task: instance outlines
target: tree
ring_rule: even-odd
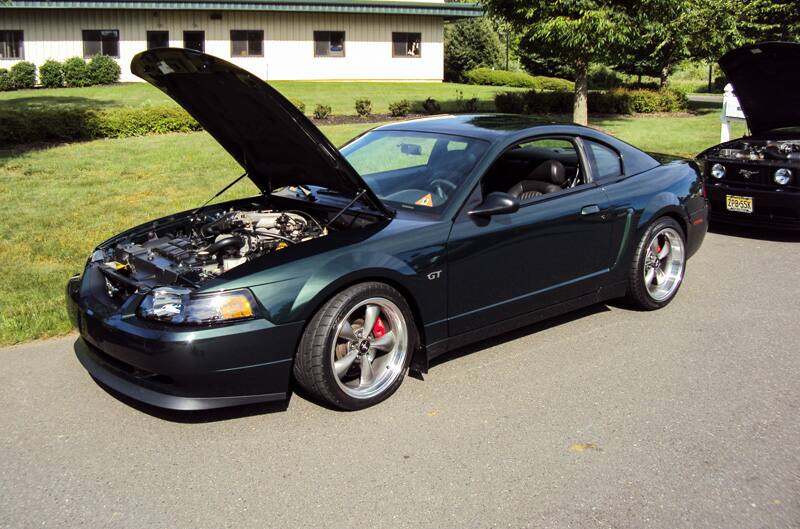
[[[614,65],[616,69],[625,73],[658,77],[661,87],[665,87],[669,76],[679,62],[688,59],[712,61],[730,49],[743,43],[742,24],[747,8],[744,0],[643,0],[633,14],[638,36]]]
[[[481,67],[498,67],[501,63],[501,57],[504,57],[504,50],[501,45],[498,33],[488,19],[482,17],[445,25],[444,34],[444,68],[445,78],[450,81],[462,81],[463,73],[471,69]]]
[[[800,41],[800,7],[797,0],[752,0],[747,3],[743,32],[745,37],[749,42],[772,41]]]
[[[521,46],[534,52],[543,57],[555,56],[563,60],[574,71],[575,87],[573,119],[576,123],[588,124],[588,67],[591,62],[613,63],[628,46],[633,28],[633,11],[637,4],[633,1],[583,0],[562,1],[542,0],[483,0],[489,12],[512,24],[521,39]]]

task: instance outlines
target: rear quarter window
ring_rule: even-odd
[[[585,143],[592,167],[592,172],[595,180],[603,180],[616,177],[622,175],[622,167],[621,158],[618,152],[611,148],[589,140],[585,140],[584,145]]]

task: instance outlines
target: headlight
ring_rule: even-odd
[[[775,182],[780,185],[785,185],[789,183],[792,179],[792,171],[788,169],[784,168],[780,168],[775,171],[773,178]]]
[[[257,305],[250,291],[246,289],[207,294],[192,295],[190,290],[182,288],[168,287],[161,287],[155,289],[147,295],[140,305],[138,311],[139,316],[146,319],[176,324],[197,325],[227,322],[252,318],[256,315]]]
[[[712,166],[711,170],[711,174],[714,178],[719,179],[723,178],[726,173],[726,169],[724,165],[717,163]]]

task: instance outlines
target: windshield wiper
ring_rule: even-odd
[[[201,211],[211,202],[244,178],[248,173],[246,172],[227,185],[213,196],[209,199],[203,204],[192,212],[191,216],[196,216]]]

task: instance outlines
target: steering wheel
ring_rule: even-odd
[[[452,191],[457,191],[457,186],[448,180],[441,178],[434,178],[430,183],[434,190],[437,195],[442,199],[446,199],[449,195],[444,191],[443,186],[448,188]]]

